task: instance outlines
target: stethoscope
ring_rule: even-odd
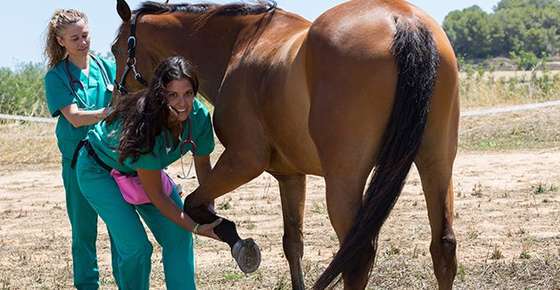
[[[90,105],[85,102],[78,94],[75,88],[76,83],[87,95],[87,92],[84,86],[81,81],[75,79],[70,72],[69,65],[69,60],[66,56],[65,63],[65,68],[66,72],[69,82],[69,86],[71,90],[73,95],[82,102],[87,109],[91,109],[95,107],[95,105]],[[114,86],[110,80],[108,75],[104,67],[95,56],[89,55],[94,61],[101,71],[102,77],[107,91],[112,92],[114,88]]]

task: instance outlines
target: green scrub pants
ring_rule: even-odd
[[[76,171],[71,168],[71,161],[67,159],[62,159],[62,174],[66,197],[66,201],[67,213],[70,221],[72,233],[72,250],[73,272],[74,286],[80,290],[99,289],[99,274],[96,251],[97,227],[97,214],[83,195],[78,185]],[[113,271],[118,273],[116,255],[112,260]],[[111,251],[114,252],[115,248],[111,240]]]
[[[79,185],[85,197],[108,226],[114,242],[118,256],[118,283],[119,289],[129,289],[138,290],[149,289],[149,280],[151,265],[152,246],[138,215],[140,215],[152,232],[156,240],[162,247],[163,264],[167,289],[174,290],[182,290],[195,289],[194,257],[192,235],[191,233],[181,228],[165,217],[160,212],[153,204],[134,206],[127,203],[123,198],[115,182],[108,172],[103,168],[82,148],[79,154],[76,167]],[[172,200],[182,209],[182,202],[175,189],[171,195]]]

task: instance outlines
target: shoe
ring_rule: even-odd
[[[260,265],[261,259],[260,249],[252,238],[247,238],[249,239],[240,240],[235,243],[231,250],[232,255],[237,263],[241,271],[247,274],[251,273],[256,271]]]

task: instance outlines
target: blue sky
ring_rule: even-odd
[[[13,68],[18,64],[24,62],[43,62],[42,51],[44,41],[46,25],[53,11],[58,8],[76,8],[85,12],[90,20],[90,28],[92,35],[92,49],[102,53],[109,51],[110,44],[115,37],[116,29],[121,23],[115,9],[116,0],[33,0],[31,1],[3,1],[0,13],[0,27],[3,40],[0,46],[0,67],[9,67]],[[489,12],[499,2],[496,0],[409,0],[426,11],[441,23],[446,15],[451,11],[477,5]],[[314,19],[326,10],[346,1],[340,0],[277,0],[278,5],[284,9],[300,14],[310,20]],[[131,8],[135,8],[144,0],[127,0]],[[215,0],[209,2],[220,3],[236,2],[235,0]],[[187,0],[171,0],[170,3],[181,3]]]

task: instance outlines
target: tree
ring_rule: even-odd
[[[492,13],[486,13],[480,7],[476,6],[461,10],[453,11],[446,16],[443,26],[455,48],[457,54],[469,60],[502,56],[506,57],[512,54],[519,55],[530,53],[538,57],[543,57],[547,55],[557,55],[560,49],[560,0],[502,0],[497,5]]]
[[[454,45],[457,54],[467,59],[479,58],[486,57],[490,52],[492,48],[491,29],[489,15],[478,6],[472,6],[472,7],[459,11],[451,12],[445,19],[443,26],[444,29],[448,34]]]
[[[45,101],[43,85],[43,77],[45,73],[45,69],[43,65],[38,63],[25,63],[20,65],[14,70],[7,68],[0,68],[0,113],[14,114],[47,116],[48,112]]]

